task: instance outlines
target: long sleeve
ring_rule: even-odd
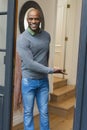
[[[29,47],[28,45],[27,47],[27,42],[28,42],[25,38],[25,44],[21,44],[20,38],[17,43],[17,50],[21,58],[21,61],[24,62],[25,65],[27,69],[28,69],[34,72],[43,73],[48,74],[49,73],[53,73],[53,69],[49,67],[45,66],[40,63],[39,63],[36,61],[35,61],[32,53]]]

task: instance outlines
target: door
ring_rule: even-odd
[[[76,105],[75,112],[74,121],[74,125],[73,130],[86,130],[87,128],[87,12],[86,14],[87,10],[87,0],[82,0],[82,6],[81,21],[80,34],[79,49],[78,63],[77,76],[76,91]]]
[[[65,35],[66,31],[66,24],[67,10],[67,0],[58,0],[57,7],[57,12],[56,27],[56,32],[55,43],[55,47],[54,62],[54,66],[57,67],[64,69],[65,69],[65,60],[64,62],[65,58],[65,37],[66,33]]]
[[[56,30],[55,51],[55,57],[54,66],[56,66],[60,68],[65,69],[68,74],[67,76],[63,76],[68,79],[68,83],[70,84],[74,84],[75,86],[76,82],[76,78],[77,64],[78,53],[79,39],[78,41],[79,37],[79,31],[80,33],[79,27],[80,29],[81,12],[82,0],[58,0],[57,7],[58,7],[57,14]],[[58,73],[58,77],[60,76]]]
[[[11,128],[11,110],[12,106],[11,108],[12,102],[11,104],[12,96],[12,83],[13,77],[12,73],[13,69],[13,53],[14,37],[14,22],[15,0],[0,0],[0,130],[10,130]]]

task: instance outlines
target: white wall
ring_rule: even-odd
[[[72,65],[72,73],[73,71],[71,79],[73,77],[74,77],[72,82],[76,83],[74,82],[76,82],[77,72],[78,56],[79,42],[80,30],[81,16],[82,2],[82,0],[77,0],[76,3],[76,10],[77,14],[76,12],[75,23],[75,31],[76,29],[75,34],[75,38],[74,36],[75,39],[74,40],[75,44],[73,44],[73,50],[74,54],[73,52]],[[73,66],[74,66],[74,67],[73,68]],[[76,75],[75,76],[75,74],[76,74]]]

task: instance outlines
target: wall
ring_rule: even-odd
[[[75,52],[71,54],[73,54],[72,65],[72,70],[73,74],[72,72],[72,77],[74,77],[73,81],[71,81],[76,83],[77,74],[77,70],[78,56],[79,43],[80,29],[81,15],[82,4],[82,0],[77,0],[76,3],[76,10],[77,14],[76,12],[75,23],[75,31],[76,29],[75,34],[74,40],[75,44],[73,46],[73,52]],[[74,66],[74,67],[73,68],[73,66]],[[75,76],[75,74],[76,74],[76,75]]]

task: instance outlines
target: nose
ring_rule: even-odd
[[[37,22],[36,21],[33,17],[32,22],[33,23]]]

